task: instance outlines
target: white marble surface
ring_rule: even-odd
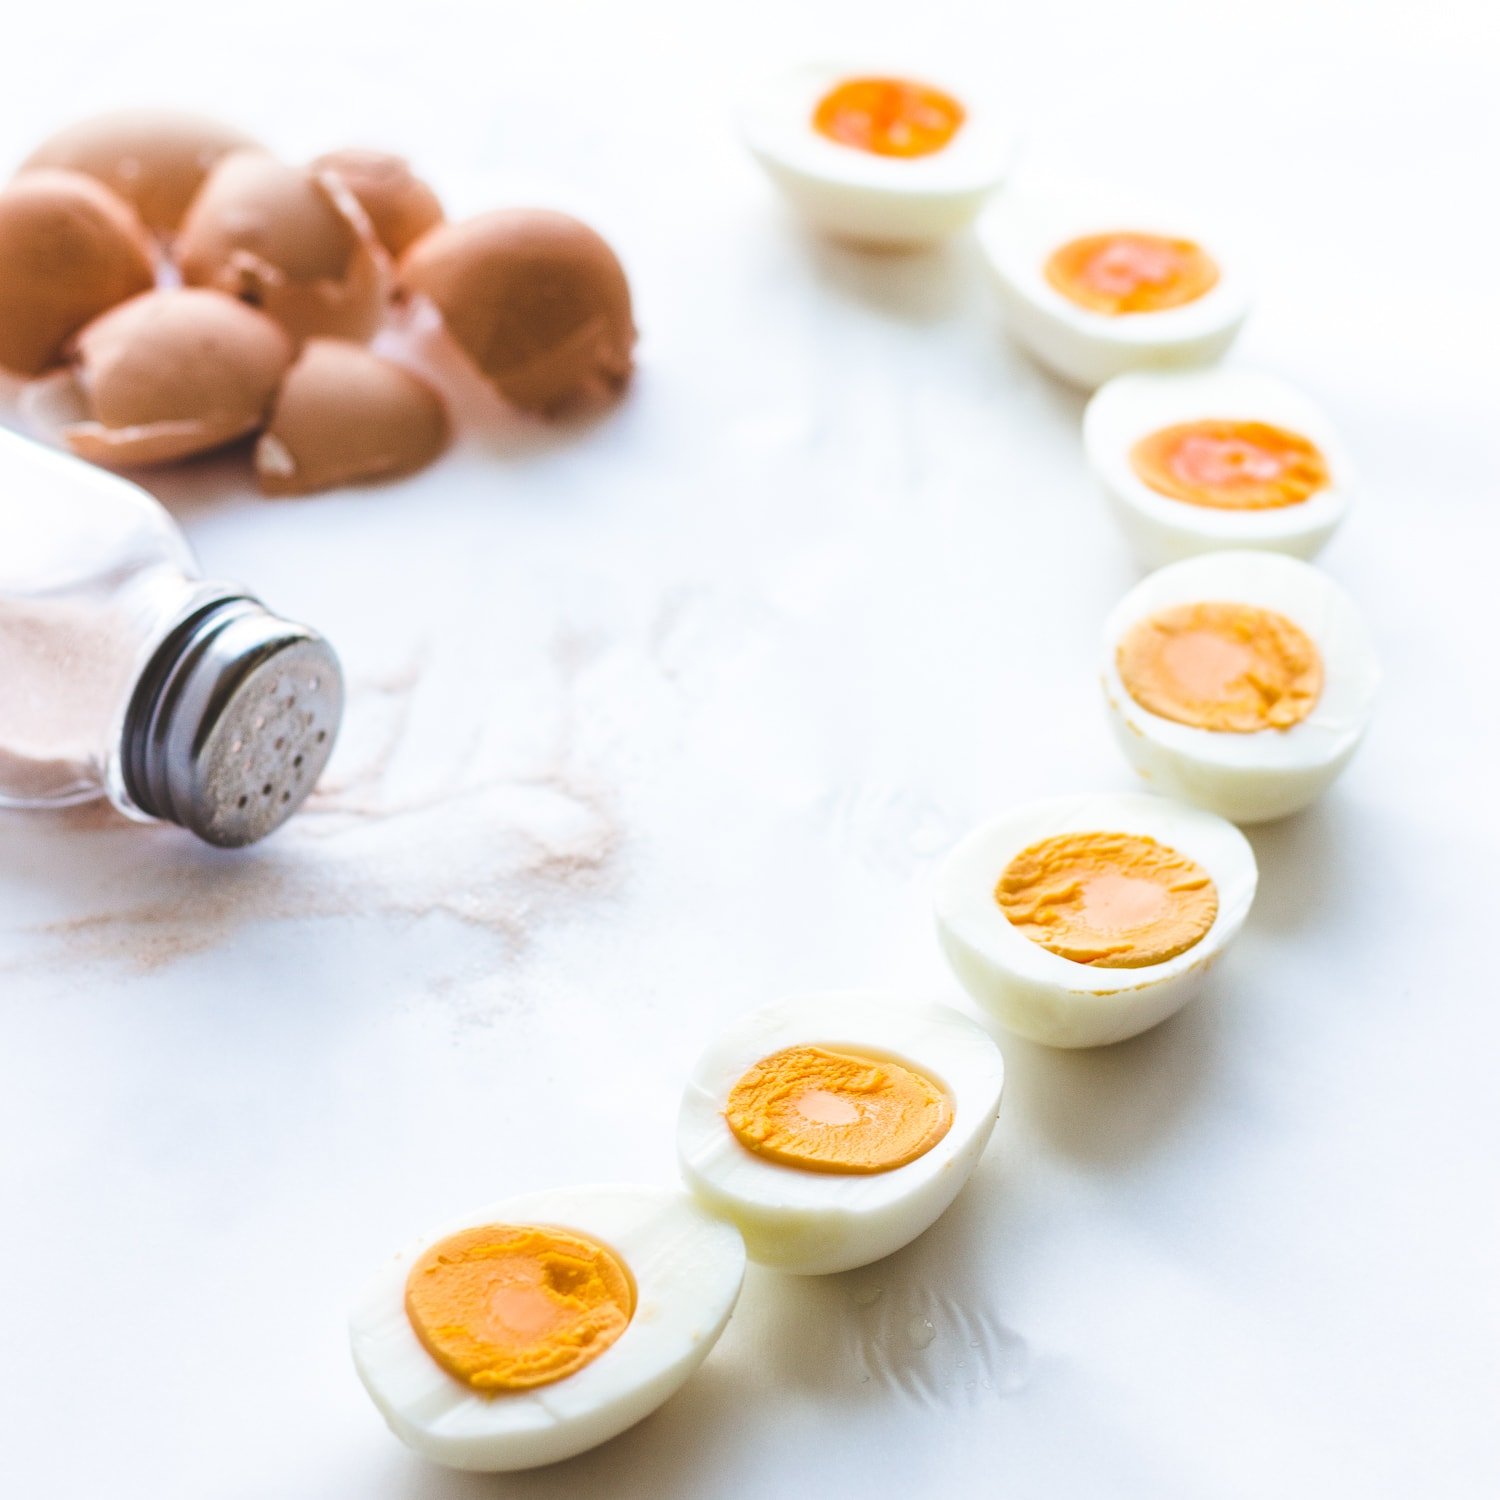
[[[1492,1496],[1500,1486],[1494,977],[1497,695],[1492,651],[1496,523],[1493,41],[1480,4],[1268,3],[919,6],[921,31],[989,65],[1030,120],[1033,171],[1107,170],[1190,194],[1241,225],[1259,257],[1263,299],[1236,357],[1302,382],[1344,425],[1368,490],[1324,561],[1366,604],[1388,666],[1372,740],[1323,806],[1255,835],[1263,894],[1206,1001],[1135,1043],[1069,1056],[1009,1041],[1010,1088],[997,1135],[969,1191],[925,1239],[870,1271],[808,1282],[753,1273],[727,1336],[686,1391],[633,1433],[565,1467],[508,1480],[442,1475],[386,1434],[350,1372],[342,1324],[349,1293],[391,1246],[495,1195],[587,1179],[670,1179],[676,1094],[693,1055],[724,1017],[793,988],[875,984],[958,1001],[929,930],[931,858],[974,819],[1022,797],[1131,784],[1103,721],[1092,672],[1100,622],[1135,574],[1081,466],[1079,402],[1005,343],[970,250],[882,260],[812,243],[791,226],[732,140],[724,106],[739,71],[834,36],[916,33],[910,7],[662,4],[258,4],[252,11],[76,2],[8,11],[0,144],[13,157],[58,121],[114,102],[171,100],[221,110],[298,155],[354,141],[405,148],[463,211],[528,199],[581,211],[618,242],[639,293],[641,375],[624,406],[584,432],[478,436],[412,484],[289,504],[260,502],[221,464],[159,481],[207,563],[329,631],[356,683],[349,730],[326,802],[258,852],[225,856],[89,814],[0,818],[0,1494],[64,1500],[467,1500],[471,1497],[1003,1494],[1010,1497]]]

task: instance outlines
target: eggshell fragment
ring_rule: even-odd
[[[112,306],[154,285],[154,250],[134,209],[89,176],[71,171],[40,169],[25,173],[0,190],[0,367],[25,376],[36,376],[60,362],[66,341],[86,322]]]
[[[511,209],[432,229],[406,252],[399,269],[399,282],[407,292],[428,297],[436,306],[451,336],[501,396],[523,410],[551,415],[581,399],[618,392],[630,375],[635,336],[629,287],[617,256],[594,230],[567,215],[541,209]]]
[[[169,235],[176,231],[188,206],[215,161],[232,150],[256,146],[246,134],[210,118],[172,110],[123,110],[92,117],[58,132],[34,151],[21,168],[62,167],[85,173],[109,187],[134,206],[146,225],[158,234]]]
[[[215,288],[264,309],[298,339],[322,335],[364,340],[377,331],[388,288],[388,261],[359,202],[334,174],[289,166],[261,151],[236,151],[219,160],[189,208],[176,243],[177,258],[186,284]]]
[[[359,202],[369,218],[378,239],[393,257],[399,257],[415,240],[444,220],[443,208],[435,193],[413,173],[408,163],[399,156],[362,149],[347,149],[320,156],[312,165],[314,170],[334,173]]]
[[[223,445],[261,427],[294,352],[289,338],[272,319],[221,293],[196,289],[169,289],[143,293],[91,322],[77,338],[72,366],[48,377],[28,392],[27,412],[44,427],[54,426],[71,451],[95,463],[115,467],[166,462]]]
[[[433,389],[409,370],[355,343],[318,339],[308,341],[281,387],[268,428],[256,445],[257,476],[264,493],[280,496],[306,494],[340,485],[397,477],[415,472],[436,458],[447,441],[448,425],[444,404]]]

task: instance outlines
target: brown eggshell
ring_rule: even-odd
[[[399,282],[407,292],[427,296],[437,307],[451,336],[503,397],[524,410],[552,415],[577,401],[618,391],[630,375],[635,337],[629,288],[622,267],[607,243],[591,228],[568,216],[545,209],[499,210],[462,223],[438,226],[413,244],[400,263]]]
[[[60,167],[79,171],[97,179],[132,204],[148,227],[163,236],[175,232],[188,205],[216,161],[231,150],[255,146],[255,142],[240,131],[209,118],[168,110],[124,110],[92,117],[60,131],[32,153],[21,169]]]
[[[0,190],[0,366],[19,375],[35,376],[59,363],[67,340],[89,319],[154,284],[154,248],[133,209],[91,177],[70,171],[41,169],[25,173]]]
[[[357,200],[334,174],[289,166],[262,151],[235,151],[218,161],[190,206],[176,241],[176,257],[186,284],[211,287],[262,308],[297,338],[332,336],[363,340],[373,335],[381,321],[388,288],[388,260]]]
[[[256,446],[256,472],[263,492],[274,496],[302,495],[337,486],[398,477],[415,472],[435,459],[447,443],[448,423],[444,405],[437,393],[414,373],[358,344],[338,340],[310,339],[284,380],[269,425]]]
[[[347,149],[320,156],[312,165],[315,170],[332,172],[340,178],[365,210],[380,241],[392,257],[399,257],[415,240],[445,219],[442,206],[432,189],[414,175],[408,163],[399,156],[362,149]]]
[[[29,408],[43,425],[56,424],[69,449],[92,462],[115,467],[166,462],[221,446],[261,427],[294,354],[290,339],[274,320],[236,300],[210,290],[176,289],[151,291],[126,302],[88,325],[76,339],[73,367],[48,378],[45,391],[32,395]]]

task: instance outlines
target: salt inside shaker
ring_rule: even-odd
[[[203,579],[183,535],[161,506],[138,486],[0,429],[0,807],[63,806],[105,796],[127,817],[175,822],[212,844],[229,847],[254,843],[281,825],[307,797],[332,750],[342,710],[342,678],[336,655],[316,631],[276,616],[239,587]]]

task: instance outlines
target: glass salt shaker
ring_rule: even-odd
[[[0,807],[66,806],[103,796],[129,818],[175,822],[212,844],[231,847],[252,843],[278,828],[308,796],[332,749],[344,701],[338,659],[320,634],[275,615],[237,586],[205,580],[179,528],[152,496],[123,479],[0,429]]]

